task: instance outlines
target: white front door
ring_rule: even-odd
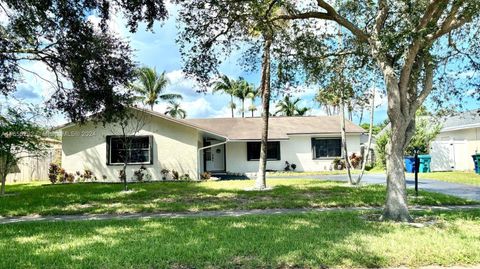
[[[225,169],[225,145],[223,144],[221,145],[212,147],[205,150],[206,167],[206,171],[224,171]]]

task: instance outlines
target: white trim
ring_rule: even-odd
[[[441,132],[455,131],[460,130],[474,128],[480,128],[480,123],[472,123],[474,124],[469,124],[457,126],[451,127],[446,127],[441,130]]]

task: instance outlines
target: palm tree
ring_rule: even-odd
[[[212,93],[214,93],[218,91],[221,91],[225,93],[230,95],[231,99],[229,106],[231,109],[231,114],[233,119],[234,117],[234,111],[236,107],[233,97],[237,95],[237,85],[236,81],[232,80],[229,79],[226,75],[222,75],[218,81],[214,83],[214,85]]]
[[[255,100],[259,95],[259,89],[253,89],[250,96],[248,97],[251,99],[252,103],[248,108],[248,109],[251,113],[251,117],[254,117],[254,111],[258,110],[257,109],[257,107],[255,105]]]
[[[143,67],[136,70],[137,83],[130,84],[130,88],[142,95],[137,98],[143,100],[143,104],[150,106],[150,109],[153,110],[153,106],[158,103],[158,100],[167,101],[171,101],[183,98],[180,94],[172,94],[164,93],[165,89],[169,82],[165,75],[165,72],[158,74],[155,69],[147,67]]]
[[[235,97],[239,98],[242,104],[241,110],[242,116],[243,119],[246,116],[244,115],[245,111],[245,100],[248,98],[252,98],[256,94],[253,85],[249,84],[244,78],[240,77],[239,80],[235,81],[236,86],[237,85],[235,93],[234,92]]]
[[[305,107],[303,108],[299,108],[297,104],[301,101],[299,97],[297,99],[293,101],[291,100],[289,95],[286,95],[283,100],[279,101],[276,106],[278,110],[276,111],[275,115],[282,114],[285,116],[303,116],[310,109]]]
[[[186,111],[184,109],[180,108],[180,104],[174,101],[169,101],[169,105],[170,104],[167,108],[165,115],[169,115],[174,118],[178,118],[185,119],[187,115]]]

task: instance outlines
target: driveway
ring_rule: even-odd
[[[480,201],[480,187],[473,186],[455,183],[451,183],[442,181],[427,179],[420,179],[418,184],[419,190],[423,190],[451,195],[467,199]],[[383,174],[365,174],[362,179],[362,182],[368,184],[386,184],[386,176]],[[348,181],[347,176],[345,175],[319,175],[317,176],[312,176],[312,178],[316,178],[326,180],[344,181]],[[407,177],[407,188],[414,188],[415,182],[413,177]],[[356,175],[351,175],[354,177]]]

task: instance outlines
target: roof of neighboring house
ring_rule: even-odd
[[[302,117],[269,117],[269,139],[275,140],[288,139],[290,135],[339,134],[341,131],[340,126],[341,120],[341,116],[306,116]],[[224,135],[230,140],[261,140],[262,118],[257,117],[255,118],[220,118],[198,119],[188,119],[184,121],[200,126]],[[347,120],[346,123],[346,133],[365,133],[364,129]]]
[[[476,110],[472,110],[464,112],[458,113],[445,119],[441,132],[459,130],[473,128],[479,128],[480,126],[480,109],[474,109]]]

